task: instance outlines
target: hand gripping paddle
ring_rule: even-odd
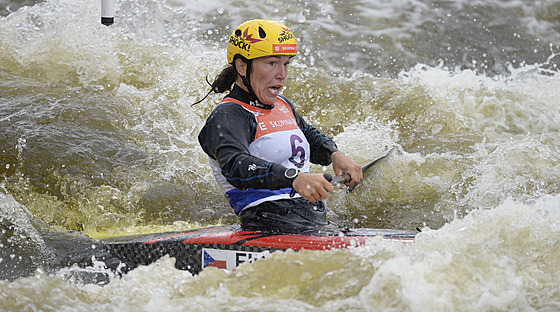
[[[362,172],[365,177],[365,175],[366,171],[371,168],[378,165],[388,158],[396,149],[396,147],[392,147],[386,154],[363,166],[362,168]],[[324,174],[325,179],[334,184],[340,183],[341,184],[346,183],[347,181],[351,179],[350,175],[346,173],[340,176],[332,177],[332,175],[328,173]],[[351,192],[355,187],[355,186],[348,188],[348,192]]]

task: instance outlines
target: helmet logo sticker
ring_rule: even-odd
[[[294,37],[294,36],[290,29],[286,28],[282,28],[283,30],[280,34],[278,38],[278,42],[281,43],[290,39],[293,39]]]
[[[295,53],[297,53],[297,45],[295,44],[274,44],[273,47],[273,53],[276,54]]]
[[[230,38],[229,43],[239,48],[248,52],[249,52],[251,48],[251,44],[259,42],[264,40],[251,37],[254,35],[248,33],[249,29],[248,27],[247,27],[241,36],[233,36],[233,34]],[[237,35],[237,31],[236,34]]]
[[[254,34],[248,34],[249,28],[248,26],[243,33],[243,37],[245,41],[246,40],[251,43],[256,43],[262,41],[261,39],[252,38],[252,35]]]

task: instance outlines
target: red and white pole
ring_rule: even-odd
[[[108,26],[114,23],[114,0],[102,0],[101,9],[101,23],[104,25]]]

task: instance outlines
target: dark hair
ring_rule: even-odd
[[[190,105],[192,106],[198,104],[205,100],[212,92],[219,93],[223,93],[223,92],[231,90],[232,86],[235,82],[238,76],[237,71],[234,65],[230,64],[225,68],[221,71],[219,75],[215,77],[214,81],[211,84],[209,80],[207,75],[206,78],[206,82],[211,88],[205,96],[200,100]]]
[[[218,93],[222,93],[226,91],[230,91],[233,85],[236,81],[238,76],[237,70],[234,64],[237,58],[241,58],[244,62],[249,63],[248,69],[250,72],[250,62],[242,56],[236,55],[233,63],[229,65],[221,71],[219,75],[217,75],[212,83],[208,82],[208,75],[206,78],[206,82],[211,88],[207,94],[200,100],[192,104],[191,106],[198,104],[203,101],[213,92]]]
[[[230,63],[230,65],[223,69],[219,75],[215,78],[214,82],[210,85],[215,93],[222,93],[231,90],[232,86],[235,82],[237,78],[238,74],[236,69],[234,65]]]

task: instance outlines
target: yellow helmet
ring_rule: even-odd
[[[273,55],[289,55],[293,56],[297,54],[297,44],[294,36],[290,29],[280,22],[269,20],[257,19],[244,22],[234,30],[229,39],[227,50],[228,63],[233,63],[235,56],[239,54],[249,60],[261,57]]]

